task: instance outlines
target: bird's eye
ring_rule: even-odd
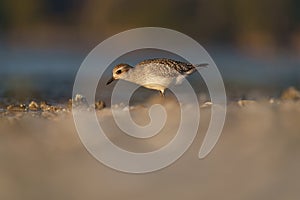
[[[121,70],[117,70],[116,73],[117,74],[121,74],[122,71]]]

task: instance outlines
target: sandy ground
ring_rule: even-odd
[[[150,199],[192,199],[255,200],[266,199],[279,200],[284,199],[295,200],[300,198],[300,155],[300,101],[283,101],[272,103],[265,101],[247,102],[240,105],[236,102],[229,102],[226,123],[220,139],[211,153],[204,160],[198,160],[197,155],[200,147],[210,118],[210,107],[201,108],[201,124],[195,141],[186,153],[172,165],[164,169],[149,174],[127,174],[110,169],[93,158],[87,151],[80,141],[76,131],[71,113],[66,111],[56,114],[49,118],[42,117],[31,112],[3,115],[3,109],[0,119],[0,199],[16,200],[53,199]],[[164,102],[174,114],[168,116],[168,127],[162,130],[162,135],[142,142],[131,140],[122,135],[114,124],[109,107],[97,112],[99,120],[111,134],[109,138],[123,148],[134,151],[147,151],[159,148],[171,139],[178,119],[176,108],[178,104],[171,102]],[[132,116],[141,124],[147,122],[147,107],[141,106],[132,111]]]

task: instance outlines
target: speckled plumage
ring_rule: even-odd
[[[137,64],[136,67],[139,66],[145,66],[150,67],[154,65],[155,65],[163,72],[167,72],[163,75],[169,76],[172,74],[176,75],[178,73],[171,73],[176,71],[182,75],[186,75],[190,74],[196,70],[194,65],[186,63],[180,61],[176,61],[171,59],[165,59],[161,58],[159,59],[151,59],[143,61]]]
[[[121,79],[135,83],[147,88],[152,89],[159,90],[164,95],[164,90],[170,86],[173,82],[175,85],[181,83],[182,79],[191,74],[195,71],[197,66],[205,66],[208,64],[194,65],[170,59],[162,58],[157,58],[155,59],[151,59],[143,61],[139,63],[133,67],[127,64],[120,64],[115,66],[113,70],[113,77],[108,83],[108,84],[116,79]]]

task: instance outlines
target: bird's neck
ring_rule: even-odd
[[[132,69],[129,69],[123,78],[125,80],[131,82],[136,83],[138,84],[137,80],[139,80],[138,77],[135,76],[138,74],[134,73],[134,68],[130,68]]]

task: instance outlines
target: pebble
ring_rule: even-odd
[[[243,107],[255,104],[257,102],[253,100],[240,100],[236,103],[241,107]]]
[[[95,102],[95,109],[97,110],[101,110],[106,107],[105,102],[103,101],[99,101]]]
[[[29,105],[28,106],[29,110],[33,111],[37,111],[41,108],[40,107],[35,101],[31,101]]]
[[[86,98],[82,95],[80,94],[76,94],[73,100],[72,101],[72,105],[78,107],[76,106],[83,107],[81,106],[88,107],[88,103]]]
[[[199,107],[202,108],[211,107],[213,103],[209,101],[206,102]]]
[[[53,110],[52,106],[48,105],[47,103],[43,101],[43,102],[40,103],[40,108],[44,111],[49,111]]]
[[[298,90],[294,87],[290,87],[288,88],[282,92],[280,99],[281,97],[281,100],[299,100],[300,98],[300,91]]]
[[[6,110],[7,109],[9,111],[19,112],[23,112],[27,111],[27,108],[25,104],[21,104],[19,105],[11,105],[7,106]]]

